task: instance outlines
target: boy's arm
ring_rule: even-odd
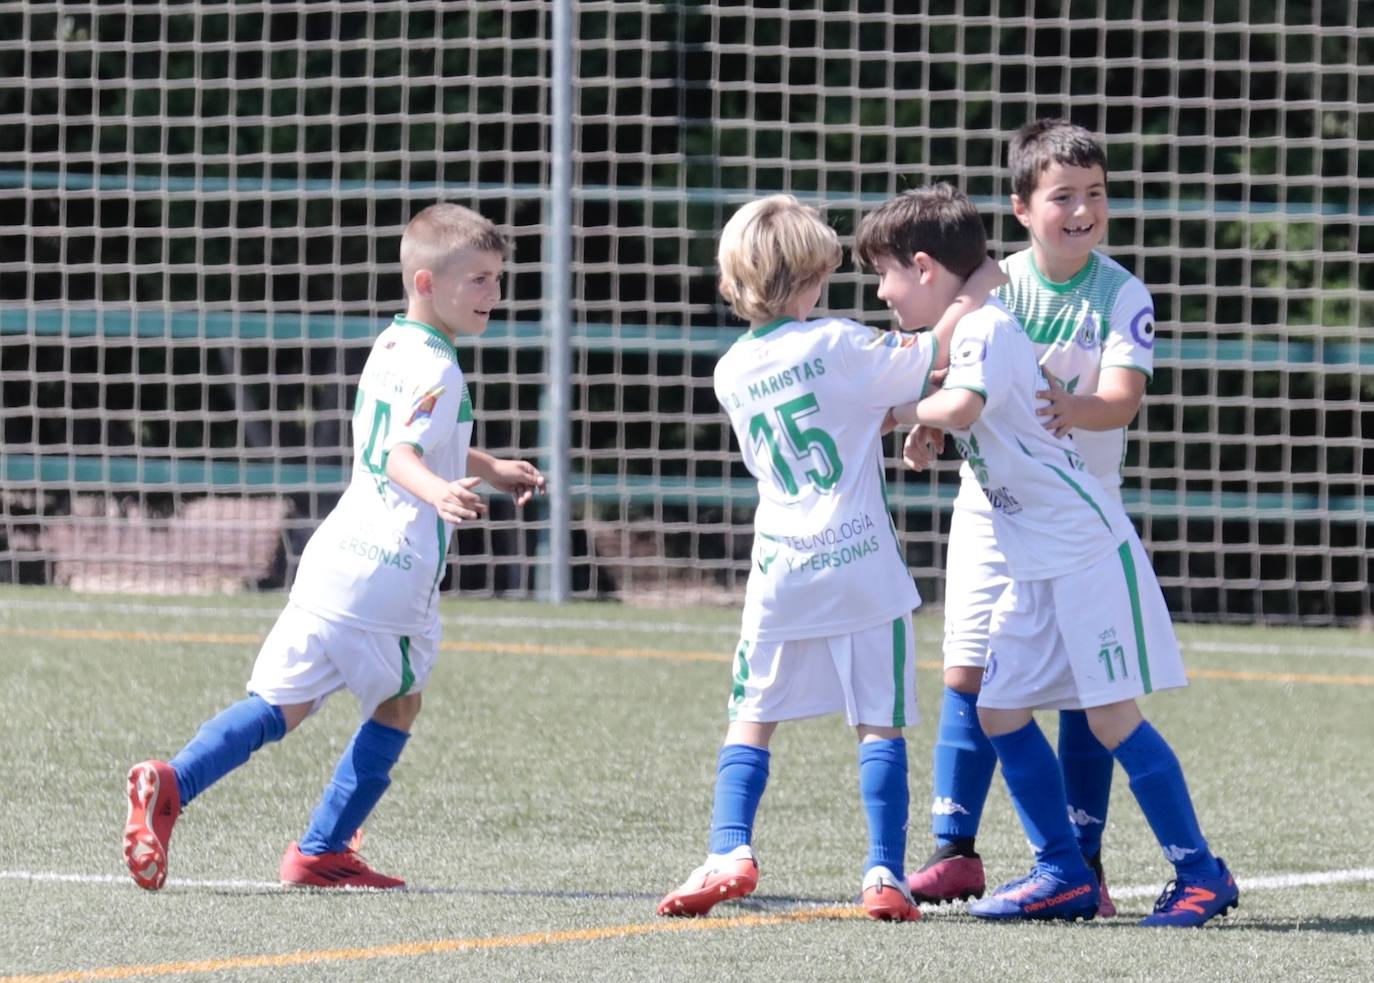
[[[989,256],[980,265],[967,279],[959,293],[931,330],[939,346],[933,369],[940,370],[948,366],[950,345],[955,327],[964,316],[982,307],[988,297],[995,289],[1008,282],[1008,278],[996,261]]]
[[[919,425],[947,430],[966,430],[979,418],[985,404],[985,398],[981,393],[965,388],[944,388],[917,402],[912,402],[893,408],[892,413],[901,425]]]
[[[1126,367],[1108,367],[1101,371],[1097,391],[1090,394],[1071,394],[1057,380],[1047,373],[1049,389],[1036,392],[1036,396],[1048,403],[1037,410],[1037,415],[1044,418],[1044,427],[1060,437],[1072,430],[1103,431],[1119,429],[1128,426],[1135,417],[1143,400],[1147,378],[1142,372]]]
[[[479,483],[479,477],[466,477],[452,482],[446,481],[428,468],[413,445],[403,443],[392,447],[387,456],[386,471],[387,478],[418,498],[434,506],[443,520],[451,524],[457,524],[464,520],[475,519],[487,511],[487,507],[471,489]]]
[[[537,493],[544,493],[546,489],[546,479],[538,469],[525,461],[501,459],[474,448],[469,448],[467,466],[469,474],[486,481],[499,491],[510,494],[514,499],[517,506],[523,506]]]

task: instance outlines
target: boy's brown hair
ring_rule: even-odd
[[[452,256],[465,248],[499,253],[503,258],[509,253],[509,239],[490,221],[476,211],[456,204],[442,202],[428,206],[413,217],[402,235],[400,246],[400,258],[403,280],[408,295],[416,271],[423,269],[440,270]]]
[[[915,253],[923,251],[960,278],[967,278],[983,262],[987,253],[986,234],[980,214],[966,196],[950,184],[942,182],[904,192],[863,217],[856,232],[854,254],[864,266],[873,267],[879,258],[889,257],[909,268]]]
[[[817,210],[784,193],[750,202],[736,211],[723,229],[718,248],[719,291],[737,316],[749,322],[762,321],[781,315],[790,300],[802,290],[813,286],[837,269],[843,255],[836,232],[821,219]]]
[[[1104,183],[1108,172],[1106,153],[1102,144],[1086,129],[1059,118],[1042,118],[1021,127],[1012,135],[1008,149],[1008,165],[1012,193],[1027,204],[1037,186],[1041,174],[1054,163],[1087,168],[1096,165],[1102,168]]]

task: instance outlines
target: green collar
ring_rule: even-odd
[[[760,338],[781,326],[792,322],[797,319],[787,317],[781,317],[744,333],[739,340],[752,340]]]
[[[401,314],[396,314],[392,322],[394,326],[408,326],[420,329],[442,344],[447,352],[456,360],[457,354],[456,348],[452,340],[442,332],[432,326],[422,322],[408,318]]]
[[[1030,256],[1030,268],[1036,277],[1045,288],[1056,293],[1066,293],[1078,287],[1091,273],[1097,266],[1098,259],[1097,252],[1093,250],[1084,266],[1067,281],[1060,283],[1051,280],[1042,273],[1036,264],[1034,254]]]

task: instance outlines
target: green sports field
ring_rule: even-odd
[[[207,717],[241,696],[254,653],[284,598],[119,598],[0,588],[0,738],[6,768],[0,805],[0,979],[380,980],[1010,980],[1360,980],[1374,978],[1374,639],[1358,632],[1181,626],[1193,686],[1147,699],[1145,711],[1179,751],[1208,837],[1242,881],[1241,909],[1202,931],[1136,929],[1169,873],[1118,769],[1104,856],[1121,917],[1089,924],[1012,927],[977,923],[958,908],[929,909],[923,923],[886,926],[854,916],[865,842],[852,734],[835,718],[781,728],[755,838],[763,872],[758,895],[692,922],[656,918],[654,902],[702,859],[737,614],[734,610],[446,601],[446,646],[413,738],[367,831],[364,853],[379,869],[409,878],[411,891],[391,894],[286,892],[274,883],[281,851],[297,837],[357,718],[347,695],[196,800],[175,829],[168,887],[144,894],[125,875],[120,849],[125,771],[136,759],[171,756]],[[1022,874],[1030,855],[998,780],[979,844],[994,881]],[[912,730],[912,863],[925,856],[932,718]],[[918,615],[919,696],[927,714],[938,704],[938,615]]]

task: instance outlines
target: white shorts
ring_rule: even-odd
[[[1085,709],[1139,697],[1158,690],[1188,685],[1172,623],[1155,575],[1138,537],[1133,534],[1116,551],[1084,570],[1047,580],[1013,581],[992,614],[989,649],[978,706],[1000,709]]]
[[[988,640],[992,611],[1011,581],[1002,552],[997,545],[991,516],[955,507],[947,547],[944,617],[943,659],[945,668],[968,667],[982,669],[987,662]]]
[[[440,649],[441,627],[437,621],[425,635],[405,636],[370,631],[328,620],[288,603],[261,647],[247,689],[275,706],[312,703],[312,714],[332,692],[346,687],[357,698],[363,719],[371,718],[379,704],[393,697],[420,692],[426,684]]]
[[[911,616],[906,615],[874,628],[830,637],[781,641],[740,640],[734,659],[733,687],[727,708],[730,721],[773,722],[823,715],[843,711],[849,724],[889,727],[913,726],[919,722],[915,691],[915,655]]]

